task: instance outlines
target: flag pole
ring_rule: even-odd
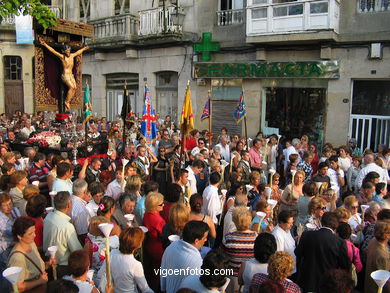
[[[125,153],[126,143],[126,123],[127,109],[126,107],[125,112],[126,116],[123,116],[123,132],[122,136],[123,146],[122,150],[124,156]],[[124,92],[123,103],[125,102],[125,97],[128,96],[127,91],[127,81],[125,80],[124,88]],[[127,105],[126,106],[127,108]]]
[[[250,148],[249,143],[247,131],[247,123],[246,114],[244,117],[244,128],[246,140],[247,146],[247,147],[248,152]],[[244,89],[243,91],[242,89],[243,99],[245,96]]]
[[[89,154],[88,153],[88,141],[87,143],[88,137],[88,129],[87,122],[86,120],[84,124],[85,130],[85,136],[84,138],[85,142],[86,154]],[[86,83],[86,87],[89,89],[89,85],[87,80]],[[85,118],[85,113],[84,115],[84,120]],[[88,109],[84,110],[87,111],[87,110]],[[88,92],[89,95],[89,90]],[[85,155],[87,156],[89,155],[87,155]]]
[[[212,107],[211,90],[211,86],[210,84],[210,88],[208,92],[209,106],[209,149],[211,152],[212,148]]]

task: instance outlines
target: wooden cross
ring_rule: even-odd
[[[212,33],[211,32],[207,32],[202,34],[202,38],[201,42],[197,43],[194,44],[194,51],[198,53],[201,53],[201,60],[204,61],[210,61],[211,59],[211,52],[216,52],[220,51],[220,43],[218,42],[211,41],[212,37]]]

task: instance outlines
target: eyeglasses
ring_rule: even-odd
[[[326,209],[326,207],[319,207],[316,209],[325,211]]]
[[[360,206],[351,206],[351,208],[356,209],[360,208],[358,207]]]
[[[204,143],[203,142],[199,142],[199,145],[203,145]]]

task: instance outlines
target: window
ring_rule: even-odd
[[[311,3],[310,6],[310,12],[311,14],[328,13],[328,4],[327,2],[324,2],[320,3]]]
[[[274,16],[276,17],[287,16],[298,15],[302,15],[303,13],[303,5],[301,4],[297,5],[295,5],[276,7],[274,9]]]
[[[176,121],[178,118],[178,76],[177,72],[169,71],[165,71],[156,73],[156,97],[157,95],[156,102],[156,112],[160,113],[160,117],[164,117],[167,115],[171,115],[172,121]]]
[[[377,115],[390,116],[390,81],[363,81],[359,80],[354,82],[353,95],[352,114],[367,115]]]
[[[252,19],[257,19],[266,18],[267,16],[267,8],[261,8],[257,9],[253,9],[252,12]]]
[[[19,56],[5,56],[4,59],[4,78],[7,80],[21,80],[22,78],[22,58]]]

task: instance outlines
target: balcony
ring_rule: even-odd
[[[139,12],[139,16],[140,22],[138,34],[139,34],[139,40],[142,42],[149,39],[165,41],[176,40],[181,40],[183,32],[183,28],[182,24],[184,17],[184,13],[179,9],[174,6],[170,6],[165,9],[161,7],[142,11]]]
[[[94,39],[87,42],[92,46],[111,46],[115,45],[119,46],[130,43],[134,42],[137,38],[138,24],[139,21],[137,17],[129,13],[124,13],[126,14],[117,15],[105,18],[91,20],[87,23],[94,26]]]
[[[390,2],[385,0],[358,0],[358,11],[362,13],[371,12],[377,12],[386,11],[390,11]]]
[[[271,37],[261,40],[268,42],[286,40],[285,35],[284,38],[278,37],[272,38],[272,36],[290,34],[299,34],[299,36],[289,36],[289,39],[320,39],[335,39],[339,29],[339,22],[340,0],[305,0],[291,1],[283,3],[274,3],[281,1],[271,0],[248,0],[247,13],[247,40],[250,42],[255,40],[250,37],[267,36]]]
[[[233,25],[240,24],[244,23],[244,9],[233,9],[231,10],[225,10],[217,11],[217,26],[228,26]]]

